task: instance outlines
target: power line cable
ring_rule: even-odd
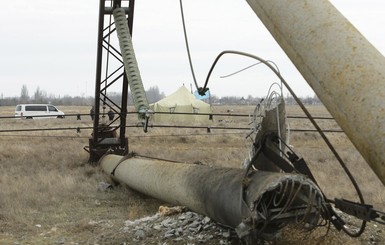
[[[197,90],[198,90],[198,86],[194,71],[192,62],[191,57],[188,40],[187,35],[187,33],[185,23],[184,12],[183,7],[182,0],[180,0],[180,7],[182,20],[184,35],[186,48],[188,56],[190,68],[192,74],[193,80],[195,84]]]
[[[152,112],[153,115],[158,114],[179,115],[208,116],[233,117],[251,117],[252,115],[253,114],[248,114],[226,113],[202,113],[182,112]],[[88,113],[72,113],[70,114],[66,114],[65,117],[80,117],[79,121],[80,119],[81,121],[81,116],[90,116],[90,114]],[[0,116],[0,119],[25,119],[25,117],[23,116]],[[308,117],[306,116],[292,115],[287,115],[286,118],[293,119],[308,119]],[[334,118],[329,116],[313,116],[313,119],[328,120],[334,120]],[[37,116],[33,116],[33,117],[40,118],[48,117],[50,116],[44,115]],[[127,115],[138,114],[138,112],[127,112]],[[99,113],[99,116],[108,116],[108,113]]]

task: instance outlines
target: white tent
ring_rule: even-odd
[[[190,93],[188,89],[184,85],[177,90],[177,91],[163,99],[150,105],[151,109],[156,113],[152,116],[152,122],[211,122],[208,115],[198,115],[203,113],[206,114],[213,113],[210,105],[200,100],[196,99],[194,95]],[[176,114],[178,113],[194,113],[194,115]],[[156,112],[161,112],[172,113],[170,114],[161,114]]]

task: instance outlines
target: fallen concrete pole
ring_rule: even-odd
[[[314,227],[319,220],[324,200],[321,191],[308,179],[302,175],[257,171],[253,171],[245,177],[245,169],[217,168],[200,165],[172,162],[134,157],[128,159],[118,155],[106,155],[100,161],[101,166],[105,172],[112,175],[113,179],[139,192],[174,205],[186,206],[191,210],[209,217],[221,224],[235,229],[240,237],[245,237],[253,235],[260,236],[267,233],[273,233],[280,229],[286,224],[292,222],[300,222],[307,223]]]
[[[385,105],[384,101],[385,95],[385,60],[383,55],[371,45],[343,15],[327,0],[314,1],[306,0],[246,0],[285,52],[356,147],[382,182],[385,185]]]

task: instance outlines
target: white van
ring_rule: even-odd
[[[15,117],[18,118],[24,118],[28,119],[39,118],[64,118],[65,116],[64,112],[63,112],[59,110],[54,106],[49,104],[21,104],[16,106],[15,111]]]

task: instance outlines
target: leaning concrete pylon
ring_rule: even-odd
[[[327,0],[246,0],[285,52],[350,139],[382,182],[385,184],[385,65],[385,58],[361,33]]]

